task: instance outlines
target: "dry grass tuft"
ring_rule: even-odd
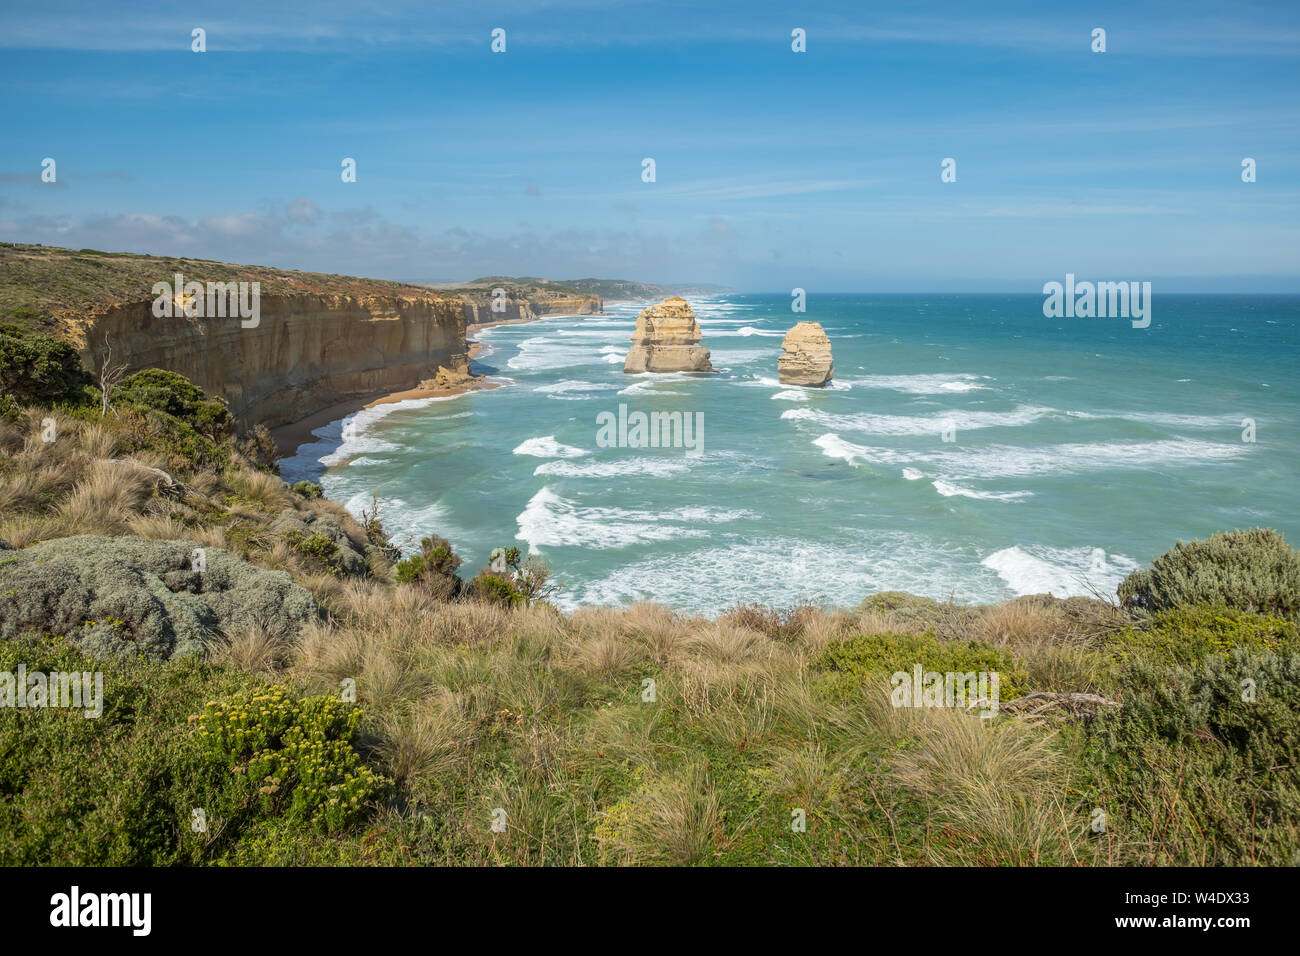
[[[226,484],[238,495],[255,506],[267,510],[281,510],[294,507],[294,496],[282,480],[276,476],[247,467],[231,468],[226,474]]]
[[[293,646],[279,639],[261,625],[254,625],[236,634],[227,636],[215,643],[209,652],[210,658],[216,662],[254,673],[273,673],[284,669],[290,662],[293,655]]]

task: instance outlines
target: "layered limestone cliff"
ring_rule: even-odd
[[[580,315],[599,314],[604,304],[598,295],[552,291],[540,291],[506,288],[506,295],[497,297],[498,311],[493,310],[494,297],[489,289],[457,291],[464,304],[466,325],[486,325],[499,322],[527,320],[548,315]]]
[[[639,314],[632,338],[633,344],[626,357],[624,371],[630,373],[692,371],[712,371],[709,349],[698,345],[702,337],[702,330],[689,304],[681,297],[673,297],[645,309]]]
[[[460,299],[427,295],[373,294],[356,296],[303,294],[263,295],[257,327],[246,328],[239,318],[155,317],[151,300],[115,306],[84,318],[72,334],[89,368],[95,368],[96,354],[105,340],[112,346],[114,360],[128,362],[131,369],[157,367],[181,373],[212,395],[224,396],[237,419],[246,427],[257,422],[272,427],[302,419],[320,409],[346,401],[409,388],[434,375],[440,366],[459,371],[467,370],[464,313]]]
[[[782,384],[819,387],[828,383],[833,378],[833,365],[830,342],[821,325],[815,322],[802,321],[793,326],[783,339],[782,350],[778,360],[778,377]]]

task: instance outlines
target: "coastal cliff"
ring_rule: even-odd
[[[81,349],[88,366],[93,368],[99,346],[105,339],[132,369],[156,367],[178,372],[214,395],[224,396],[237,420],[271,427],[299,420],[324,407],[357,398],[408,388],[433,375],[440,365],[459,370],[467,367],[464,318],[458,300],[430,295],[372,294],[304,294],[262,295],[260,320],[256,328],[243,328],[238,319],[157,318],[151,313],[152,300],[125,304],[85,317],[70,330],[69,339]]]
[[[463,304],[466,325],[486,325],[497,322],[527,320],[549,315],[585,315],[601,313],[603,302],[596,294],[553,290],[533,290],[506,286],[502,300],[503,310],[494,312],[492,308],[493,300],[490,289],[457,290]]]
[[[126,364],[129,371],[153,367],[178,372],[211,394],[223,397],[243,427],[287,425],[336,404],[416,387],[443,368],[467,371],[466,324],[529,319],[548,314],[592,314],[602,310],[599,295],[561,288],[505,285],[504,312],[493,312],[491,287],[445,288],[226,263],[0,243],[0,321],[53,333],[77,347],[88,370],[98,369],[106,342],[111,348],[111,364]],[[177,284],[179,275],[185,283],[259,283],[258,314],[255,321],[224,313],[214,318],[184,315],[185,290],[175,289],[176,306],[156,315],[156,283]]]

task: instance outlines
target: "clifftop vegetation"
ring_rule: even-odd
[[[286,270],[197,259],[105,252],[89,249],[75,250],[28,244],[0,243],[0,321],[28,329],[52,330],[67,322],[121,303],[152,300],[152,286],[159,281],[171,282],[175,272],[183,274],[187,281],[260,282],[262,295],[305,294],[362,296],[379,295],[415,297],[437,296],[428,287],[348,276]]]

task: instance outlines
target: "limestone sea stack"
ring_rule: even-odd
[[[788,331],[782,343],[782,352],[778,360],[778,376],[781,384],[818,387],[826,385],[833,378],[833,365],[830,342],[821,325],[815,322],[801,321]]]
[[[698,344],[702,337],[702,330],[689,304],[681,297],[672,297],[645,309],[639,314],[632,338],[633,344],[626,357],[624,371],[628,373],[696,371],[711,372],[710,351]]]

